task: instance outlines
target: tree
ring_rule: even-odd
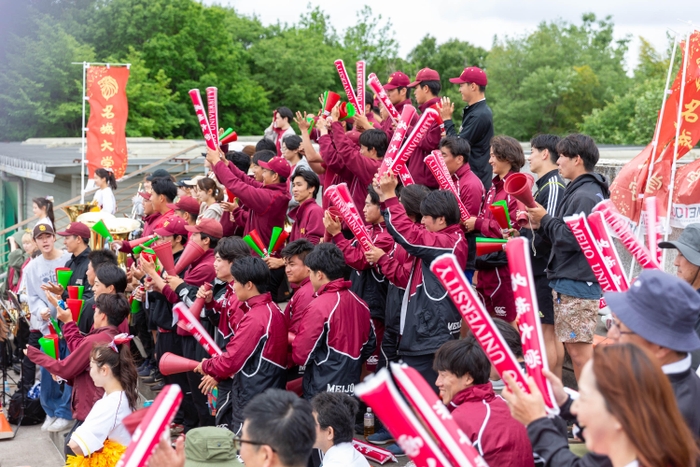
[[[379,76],[387,75],[396,70],[392,68],[396,61],[398,53],[398,46],[390,18],[382,25],[382,14],[374,15],[371,8],[366,5],[356,14],[357,18],[356,25],[348,28],[344,33],[343,44],[343,57],[348,64],[361,60],[366,60],[367,75],[372,71]]]

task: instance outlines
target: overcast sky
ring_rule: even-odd
[[[389,1],[369,3],[375,13],[391,19],[400,47],[399,53],[403,57],[427,34],[432,34],[440,44],[453,36],[490,50],[494,35],[520,35],[534,30],[540,22],[553,20],[558,18],[579,24],[583,12],[594,12],[599,19],[612,14],[615,27],[615,37],[621,38],[628,34],[633,38],[627,58],[628,66],[634,67],[638,53],[639,35],[648,40],[659,50],[665,50],[667,42],[666,33],[676,31],[684,35],[691,26],[678,20],[695,21],[695,28],[700,27],[700,2],[689,0],[652,1],[646,0],[590,0],[582,2],[547,0],[536,1],[518,0],[487,0],[479,2],[460,0],[412,0],[407,2]],[[278,22],[294,23],[305,10],[307,4],[318,5],[330,16],[331,22],[339,33],[356,21],[356,13],[366,2],[299,0],[203,0],[207,4],[220,4],[232,6],[241,14],[258,16],[265,25]]]

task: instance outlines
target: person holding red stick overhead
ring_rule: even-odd
[[[504,185],[506,178],[514,173],[519,172],[525,162],[524,153],[519,142],[513,138],[506,136],[496,136],[491,141],[490,163],[495,175],[486,197],[482,210],[477,217],[470,217],[465,223],[467,232],[490,238],[503,238],[507,227],[500,225],[490,209],[493,203],[504,200],[507,202],[510,225],[516,225],[517,200],[505,192]],[[514,324],[517,315],[510,277],[510,272],[504,250],[477,257],[476,262],[476,267],[479,272],[478,277],[477,290],[487,310],[494,316]]]

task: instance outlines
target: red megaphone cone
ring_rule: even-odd
[[[476,255],[479,256],[500,251],[504,251],[506,243],[478,243],[477,241],[476,248]]]
[[[175,275],[175,266],[174,259],[172,251],[172,246],[170,241],[161,241],[153,244],[151,246],[161,264],[165,270],[169,275]]]
[[[205,298],[196,298],[192,305],[189,309],[193,316],[197,317],[200,316],[201,311],[205,304]],[[203,285],[207,291],[212,290],[212,283],[205,283]],[[179,320],[178,323],[179,325]]]
[[[149,408],[145,407],[136,411],[125,417],[122,421],[123,424],[129,433],[133,435],[133,434],[138,426],[144,418]]]
[[[76,324],[79,320],[84,301],[79,299],[72,299],[70,298],[66,300],[66,304],[71,312],[73,320]]]
[[[133,240],[129,240],[129,245],[133,248],[146,242],[156,237],[156,235],[151,235],[147,236],[141,237],[140,238]]]
[[[159,364],[159,370],[164,375],[169,375],[187,372],[194,370],[199,365],[198,361],[185,358],[169,352],[165,352],[160,359]]]
[[[203,248],[199,245],[193,241],[188,241],[186,246],[181,255],[175,267],[175,274],[179,275],[183,271],[196,259],[202,256],[205,252]]]
[[[504,190],[527,207],[532,208],[536,207],[535,201],[532,195],[532,188],[534,180],[531,176],[523,173],[515,173],[506,178],[504,185]]]
[[[327,91],[327,95],[324,104],[324,115],[328,116],[331,115],[332,110],[335,106],[340,100],[341,96],[336,93],[331,91]]]

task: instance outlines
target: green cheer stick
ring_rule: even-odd
[[[490,238],[484,237],[476,237],[475,239],[476,243],[505,243],[508,241],[505,239]]]
[[[78,299],[82,300],[83,299],[84,287],[85,286],[77,286],[78,288]]]
[[[281,227],[273,227],[269,245],[268,250],[269,251],[273,251],[273,250],[280,235],[283,230]]]
[[[133,248],[132,253],[136,256],[138,256],[142,251],[147,250],[148,247],[160,239],[157,235],[155,237]]]
[[[101,219],[93,225],[91,229],[98,234],[111,243],[114,241],[107,227],[104,223],[102,219]]]
[[[55,331],[58,336],[58,338],[63,338],[63,335],[58,322],[55,318],[51,317],[50,316],[50,320],[53,327]]]
[[[307,131],[309,135],[310,135],[315,125],[316,121],[313,115],[307,115],[306,120],[309,125],[309,127]]]
[[[243,240],[247,243],[249,247],[257,253],[262,258],[266,257],[265,256],[262,251],[257,245],[254,240],[249,236],[251,235],[247,235],[243,237]]]
[[[63,270],[56,269],[56,277],[57,283],[63,287],[63,289],[67,289],[70,280],[72,276],[73,271],[68,269],[68,270],[63,269]]]
[[[219,140],[223,140],[224,139],[233,132],[233,129],[230,127],[226,129],[219,138]]]
[[[58,343],[57,339],[54,335],[53,338],[49,337],[43,337],[39,338],[38,342],[43,352],[47,355],[56,360],[58,359]]]

